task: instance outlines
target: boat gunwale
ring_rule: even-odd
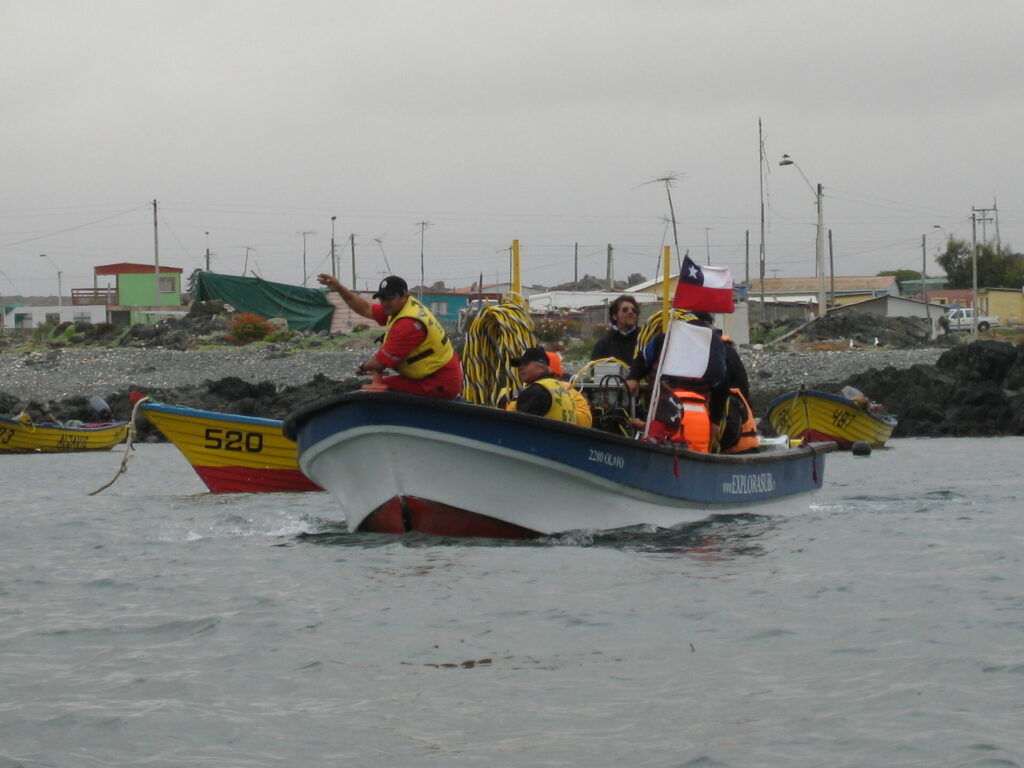
[[[617,445],[630,450],[660,454],[670,457],[685,457],[688,461],[735,465],[771,463],[790,460],[796,455],[808,452],[822,454],[834,451],[838,448],[834,442],[810,443],[792,449],[745,454],[717,454],[692,451],[677,444],[666,443],[656,444],[605,432],[593,428],[560,422],[549,418],[491,407],[460,402],[439,400],[401,393],[356,391],[338,395],[311,403],[291,413],[284,421],[283,431],[287,438],[297,442],[298,432],[307,421],[316,414],[343,405],[375,401],[379,405],[389,402],[423,406],[429,404],[430,408],[463,416],[471,413],[484,419],[535,426],[545,431],[561,432],[589,439],[601,444]]]
[[[221,422],[225,421],[250,424],[268,427],[282,427],[283,421],[279,419],[244,415],[193,408],[188,406],[149,402],[141,403],[140,410],[144,412],[151,412],[163,415],[202,418]],[[285,435],[290,440],[294,441],[294,439]]]

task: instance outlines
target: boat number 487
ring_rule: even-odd
[[[244,432],[237,430],[228,430],[217,428],[207,428],[204,435],[205,443],[204,447],[208,449],[240,452],[259,453],[263,448],[263,435],[257,432]]]

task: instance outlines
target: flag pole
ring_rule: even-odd
[[[669,297],[670,283],[669,273],[670,265],[670,254],[671,246],[664,246],[663,263],[663,297],[662,301],[663,323],[663,332],[667,332],[669,321],[669,313],[670,301]]]
[[[657,373],[649,391],[649,403],[643,435],[648,434],[660,397],[660,390],[664,356],[668,347],[671,329],[672,311],[669,298],[669,288],[670,246],[664,246],[663,284],[662,317],[662,325],[664,336],[661,353],[658,360]],[[642,349],[637,352],[642,355]]]

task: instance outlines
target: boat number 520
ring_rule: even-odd
[[[262,452],[263,447],[263,435],[256,432],[244,432],[236,430],[225,430],[217,428],[206,428],[205,433],[205,445],[206,449],[256,453]]]

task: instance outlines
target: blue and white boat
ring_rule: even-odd
[[[642,525],[667,528],[717,515],[742,513],[785,514],[807,511],[807,497],[822,486],[826,453],[836,448],[832,442],[748,455],[702,454],[671,445],[656,445],[544,418],[487,407],[391,393],[354,392],[303,408],[285,419],[284,433],[297,441],[302,472],[337,498],[350,531],[400,533],[415,531],[444,536],[526,538],[574,530],[607,530]]]

